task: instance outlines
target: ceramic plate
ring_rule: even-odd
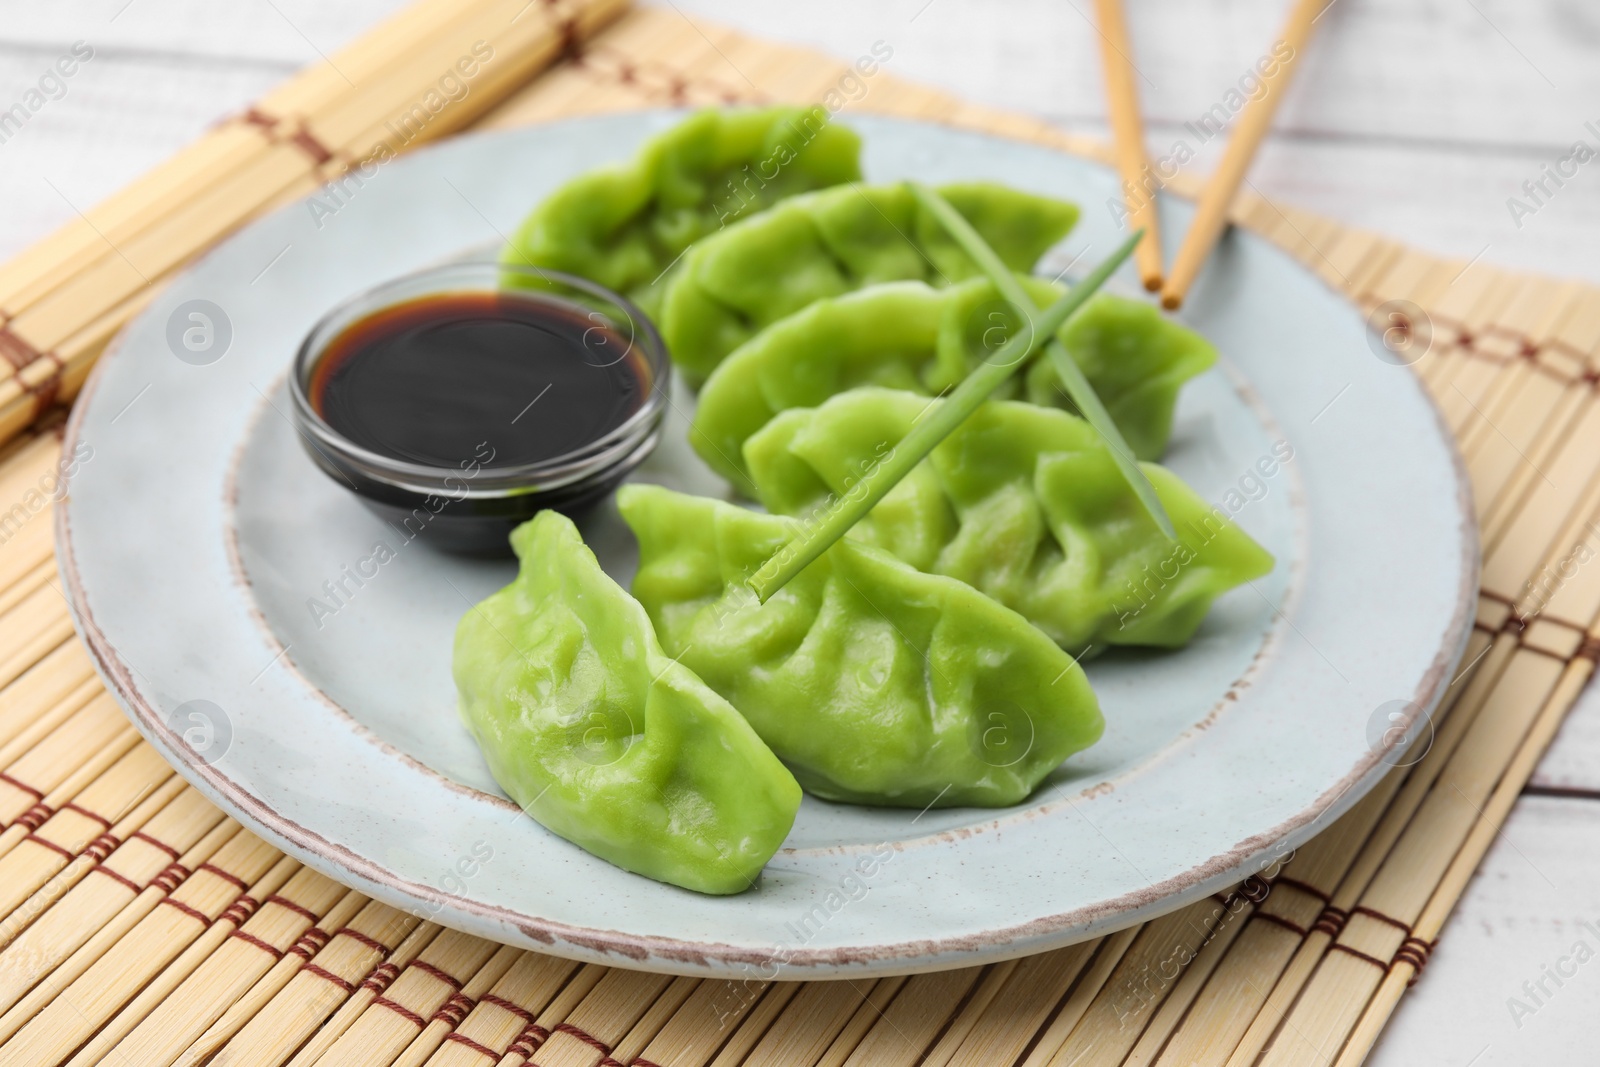
[[[450,558],[378,520],[310,464],[291,431],[283,378],[300,338],[332,304],[381,281],[499,240],[545,192],[577,172],[629,154],[673,114],[610,116],[450,141],[254,223],[173,283],[103,359],[75,410],[65,446],[85,456],[58,519],[59,556],[79,628],[110,687],[139,728],[209,799],[293,856],[376,898],[477,935],[571,957],[663,971],[819,977],[942,969],[1041,951],[1140,922],[1221,889],[1277,861],[1351,805],[1379,777],[1449,683],[1469,629],[1478,555],[1466,484],[1446,433],[1410,370],[1379,359],[1359,314],[1284,253],[1245,233],[1223,241],[1182,317],[1218,345],[1224,363],[1185,389],[1167,462],[1278,557],[1274,573],[1221,599],[1191,646],[1173,654],[1108,654],[1088,666],[1108,723],[1103,741],[1062,766],[1027,803],[1009,810],[877,810],[806,800],[790,836],[753,891],[731,898],[705,897],[624,872],[547,833],[502,796],[455,712],[449,649],[459,615],[512,576],[512,564]],[[1113,249],[1115,176],[1094,164],[1037,147],[906,121],[856,117],[871,180],[989,178],[1079,201],[1084,221],[1040,269],[1052,275]],[[678,388],[663,448],[635,476],[698,492],[726,493],[683,441],[692,396]],[[607,506],[584,524],[603,563],[625,585],[634,566],[632,538]],[[1167,203],[1163,233],[1181,235],[1191,208]],[[1137,291],[1130,271],[1112,287]]]

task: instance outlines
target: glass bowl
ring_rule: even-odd
[[[317,467],[386,521],[445,550],[483,554],[509,554],[508,535],[513,528],[546,507],[576,514],[603,498],[658,445],[667,399],[669,363],[660,335],[647,317],[626,299],[590,281],[558,272],[504,264],[486,255],[427,269],[384,283],[336,306],[313,327],[298,350],[290,377],[292,417],[306,451]],[[484,448],[452,465],[420,462],[375,450],[356,441],[326,421],[314,396],[319,365],[335,341],[381,315],[422,299],[485,294],[521,301],[592,322],[599,329],[585,330],[575,356],[598,368],[633,360],[628,370],[639,379],[641,402],[623,421],[593,439],[545,460],[496,466],[492,448]],[[538,363],[530,358],[528,396],[538,392]]]

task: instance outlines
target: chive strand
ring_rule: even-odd
[[[1169,541],[1176,541],[1177,533],[1156,492],[1109,413],[1081,369],[1051,329],[1047,336],[1045,352],[1070,398],[1088,423],[1105,441],[1119,470],[1142,505]],[[919,182],[910,182],[910,188],[915,196],[990,279],[1007,302],[1012,304],[1024,322],[1032,322],[1039,311],[1013,273],[964,217],[937,191]]]
[[[1138,231],[1059,300],[1037,316],[1034,329],[1019,332],[965,378],[872,469],[763,564],[747,583],[761,603],[765,603],[774,593],[841,538],[906,475],[1026,363],[1041,338],[1051,337],[1086,303],[1120,265],[1128,259],[1144,232]]]

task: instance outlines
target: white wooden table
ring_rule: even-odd
[[[1600,282],[1600,158],[1584,166],[1531,215],[1516,219],[1506,203],[1552,164],[1581,140],[1600,152],[1600,5],[1588,0],[1341,0],[1328,12],[1251,178],[1265,194],[1355,225],[1384,231],[1426,250]],[[68,80],[44,85],[44,103],[18,131],[0,127],[0,260],[9,256],[168,156],[203,130],[403,4],[404,0],[0,0],[0,112],[20,100],[77,41],[93,53]],[[1391,1026],[1371,1062],[1385,1066],[1593,1063],[1600,1030],[1600,696],[1592,692],[1570,719],[1447,929],[1432,963]],[[1104,135],[1097,46],[1088,0],[918,0],[674,1],[679,12],[854,58],[881,40],[894,49],[889,69],[982,102],[1043,115],[1074,131]],[[1163,155],[1273,41],[1287,0],[1136,0],[1128,4],[1152,151]],[[1581,941],[1597,956],[1558,986],[1542,974]],[[1508,1003],[1514,996],[1536,1010],[1515,1019]],[[1203,173],[1214,157],[1215,142],[1191,166]]]

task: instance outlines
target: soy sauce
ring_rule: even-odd
[[[328,345],[309,379],[307,392],[314,410],[329,426],[362,448],[399,460],[437,467],[454,467],[475,457],[491,468],[517,467],[555,459],[598,441],[640,411],[654,383],[630,340],[599,315],[507,292],[465,292],[430,295],[388,307],[350,325]]]

